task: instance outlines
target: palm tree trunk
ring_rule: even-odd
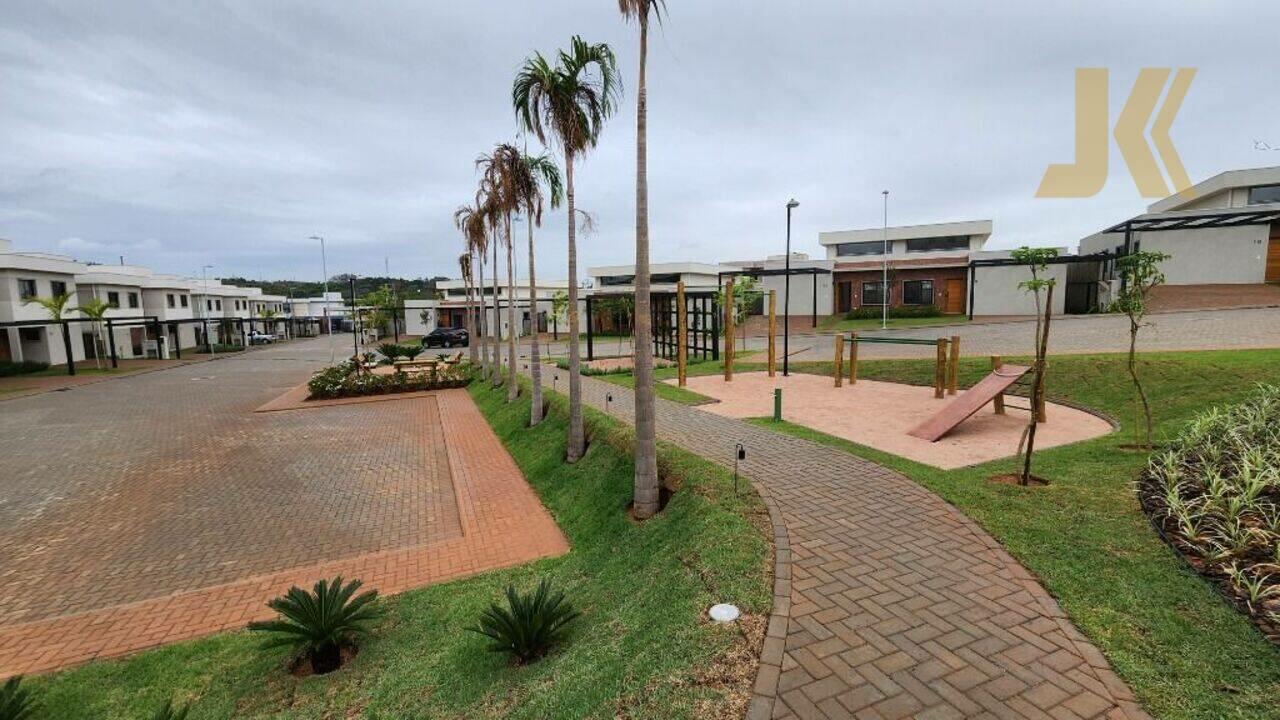
[[[570,418],[566,457],[567,462],[573,463],[582,457],[585,447],[585,436],[581,395],[578,302],[576,240],[576,223],[572,152],[565,150],[566,174],[566,198],[568,217],[567,233],[568,267],[569,375],[569,396]]]
[[[532,338],[530,367],[532,380],[532,392],[530,414],[530,426],[535,426],[542,421],[542,402],[540,356],[538,338],[539,327],[538,319],[533,226],[532,218],[527,215],[528,237],[528,257],[529,291]]]
[[[499,286],[498,273],[499,263],[498,246],[501,238],[495,228],[492,239],[493,249],[493,269],[492,276],[493,306],[493,314],[494,320],[492,338],[493,363],[492,372],[492,386],[497,387],[502,384],[501,349],[502,327],[499,300]]]
[[[475,327],[474,302],[473,288],[474,284],[474,276],[465,278],[466,284],[466,316],[465,325],[468,331],[468,350],[470,362],[473,366],[477,364],[479,355],[477,344],[477,332]]]
[[[507,213],[504,225],[506,241],[507,286],[508,294],[507,311],[509,331],[508,338],[507,400],[512,403],[518,396],[518,384],[516,378],[516,330],[515,285],[513,264],[513,245],[511,235],[511,228],[510,213]]]
[[[477,315],[479,330],[479,347],[482,357],[481,374],[482,378],[487,378],[490,370],[490,364],[487,340],[487,317],[485,311],[485,302],[483,296],[484,285],[483,280],[484,276],[485,254],[482,252],[478,254],[480,262],[478,264],[478,284],[476,290],[479,311]]]
[[[640,19],[640,55],[637,99],[636,229],[635,294],[633,308],[633,369],[635,384],[635,407],[634,414],[636,434],[633,514],[640,519],[651,517],[659,510],[659,484],[656,452],[656,412],[653,364],[650,289],[651,285],[647,196],[647,106],[646,78],[648,10],[643,7]]]

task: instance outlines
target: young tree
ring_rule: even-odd
[[[1149,449],[1153,445],[1153,419],[1148,399],[1139,377],[1136,362],[1136,340],[1148,310],[1148,298],[1151,290],[1165,282],[1165,276],[1158,266],[1161,262],[1170,259],[1170,255],[1155,251],[1137,251],[1116,260],[1116,267],[1120,275],[1122,287],[1117,297],[1111,306],[1112,310],[1124,313],[1128,317],[1130,340],[1127,367],[1139,397],[1145,418],[1146,434],[1146,445]]]
[[[763,299],[764,294],[757,279],[749,276],[743,276],[734,280],[734,299],[733,316],[735,327],[741,331],[740,338],[742,345],[742,350],[746,350],[746,336],[745,325],[752,311]],[[715,302],[717,307],[723,308],[727,300],[725,288],[720,288],[715,295]],[[726,338],[726,342],[733,342],[735,338]],[[721,329],[722,334],[727,331],[727,327]]]
[[[106,313],[112,308],[109,303],[97,297],[93,297],[80,306],[71,310],[79,312],[91,321],[93,330],[95,368],[101,368],[101,358],[105,350],[101,335],[101,323],[105,321]]]
[[[578,300],[575,197],[574,192],[574,160],[596,145],[605,120],[613,114],[621,90],[614,53],[607,44],[589,44],[574,35],[569,51],[561,51],[554,67],[538,52],[525,61],[513,84],[512,99],[520,126],[544,144],[557,143],[564,153],[568,251],[569,306],[576,309]],[[585,444],[581,391],[579,331],[577,313],[572,311],[569,315],[569,377],[570,423],[566,456],[568,462],[575,462],[583,455]]]
[[[1013,251],[1011,255],[1014,260],[1029,266],[1032,279],[1020,282],[1018,287],[1034,296],[1036,311],[1035,343],[1034,348],[1035,357],[1033,382],[1030,403],[1030,417],[1028,426],[1025,431],[1026,447],[1020,485],[1029,485],[1031,478],[1032,461],[1039,409],[1044,390],[1045,357],[1047,353],[1047,338],[1052,309],[1052,298],[1057,279],[1041,277],[1047,270],[1049,261],[1059,256],[1055,248],[1032,248],[1024,246]],[[1045,293],[1045,299],[1042,305],[1041,292]]]
[[[553,326],[557,328],[556,333],[556,339],[558,339],[558,320],[565,319],[569,300],[568,293],[563,290],[559,290],[554,293],[552,300],[552,314]]]

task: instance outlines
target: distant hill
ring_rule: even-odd
[[[391,285],[397,292],[399,296],[405,299],[427,299],[435,297],[436,283],[449,278],[439,276],[429,278],[410,279],[383,277],[357,277],[355,283],[357,297],[362,297],[384,285]],[[325,288],[321,282],[274,280],[259,281],[236,277],[220,279],[224,284],[242,287],[260,287],[264,293],[296,298],[309,297],[319,297]],[[338,275],[329,279],[329,292],[340,292],[345,299],[350,297],[349,275]]]

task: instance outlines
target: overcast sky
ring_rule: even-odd
[[[319,280],[322,274],[315,234],[327,237],[329,273],[382,274],[385,260],[401,276],[455,275],[461,244],[451,213],[475,194],[474,156],[516,136],[509,96],[512,78],[525,56],[564,47],[572,34],[614,46],[625,78],[626,100],[576,174],[578,203],[598,218],[597,234],[580,240],[580,267],[633,261],[636,29],[623,23],[612,0],[514,0],[399,2],[70,2],[3,0],[0,13],[0,234],[21,249],[57,251],[85,260],[149,265],[161,271],[195,275],[207,263],[216,275]],[[1074,68],[1110,67],[1113,119],[1143,66],[1200,68],[1171,134],[1193,181],[1227,169],[1279,164],[1280,133],[1280,91],[1275,48],[1280,2],[912,2],[669,0],[667,22],[651,41],[649,76],[650,219],[654,261],[743,259],[783,251],[785,200],[797,198],[793,247],[817,255],[819,231],[880,226],[882,189],[890,189],[889,222],[894,225],[988,218],[996,223],[990,247],[1047,244],[1073,246],[1079,238],[1146,208],[1117,150],[1111,150],[1110,180],[1100,196],[1054,201],[1033,197],[1046,164],[1073,160]],[[541,277],[565,276],[565,236],[563,211],[552,215],[537,235]]]

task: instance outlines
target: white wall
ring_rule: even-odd
[[[1028,266],[976,267],[973,289],[973,316],[1034,315],[1036,311],[1034,295],[1018,287],[1019,283],[1032,279]],[[1064,313],[1068,264],[1051,264],[1040,277],[1056,279],[1057,284],[1054,290],[1052,314],[1058,315]]]
[[[1263,283],[1265,279],[1265,262],[1270,225],[1253,225],[1230,228],[1215,228],[1172,230],[1160,232],[1133,232],[1135,247],[1145,251],[1159,251],[1172,256],[1160,265],[1169,285],[1204,284],[1242,284]],[[1124,235],[1120,233],[1092,235],[1081,241],[1081,254],[1115,249],[1124,245]]]

